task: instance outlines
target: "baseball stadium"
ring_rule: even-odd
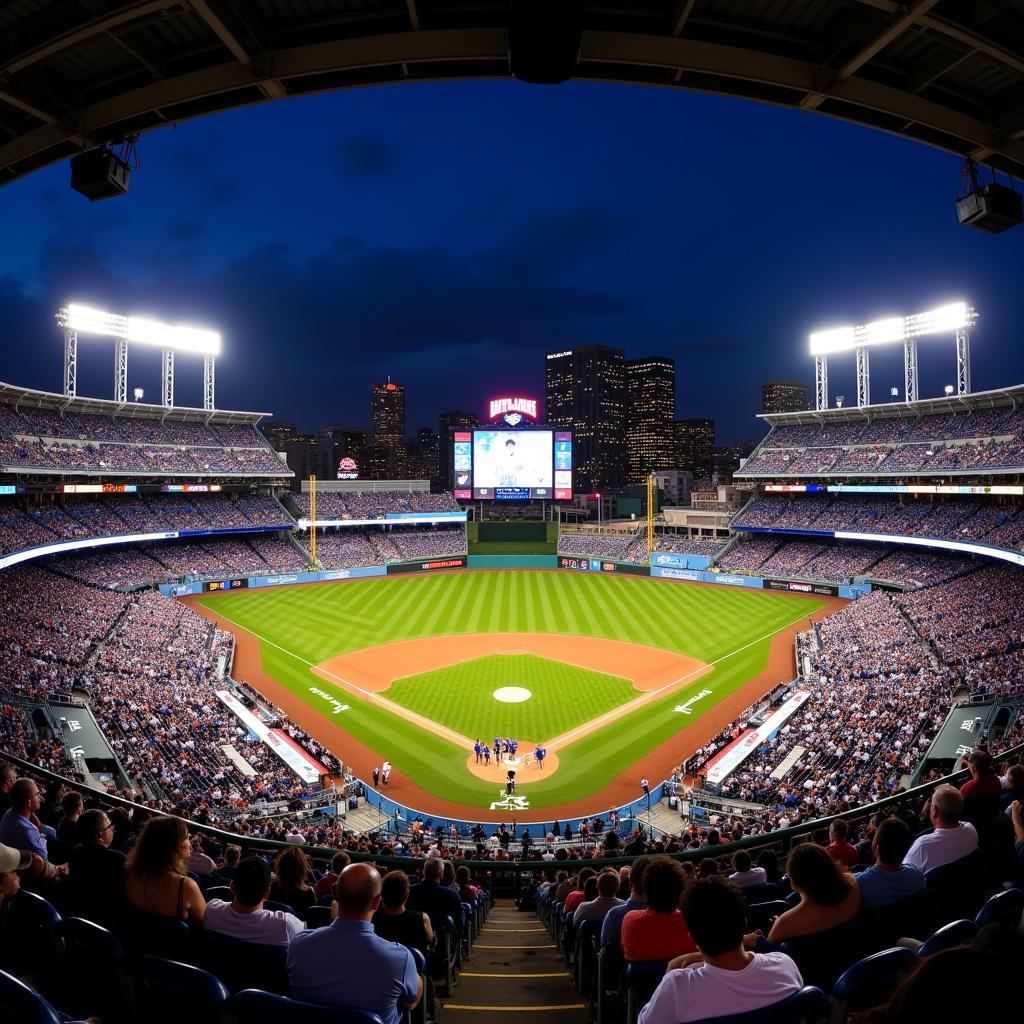
[[[230,329],[78,302],[70,293],[26,341],[63,373],[59,392],[34,379],[0,385],[0,1024],[190,1020],[194,1024],[462,1024],[492,1013],[512,1024],[647,1024],[947,1020],[992,1011],[1024,946],[1024,383],[972,387],[971,341],[997,349],[981,300],[954,295],[929,309],[864,306],[864,323],[791,334],[815,380],[812,396],[788,411],[748,411],[761,439],[736,460],[681,467],[673,362],[667,412],[644,413],[640,396],[663,369],[595,343],[544,352],[545,401],[513,388],[438,430],[428,473],[415,475],[400,386],[373,384],[374,428],[358,452],[346,439],[277,438],[275,413],[221,408],[216,390],[247,370],[221,357],[246,343]],[[0,184],[71,158],[73,188],[96,200],[126,193],[138,138],[169,124],[289,96],[416,79],[514,77],[547,89],[572,78],[692,90],[823,114],[967,158],[959,222],[997,234],[1021,221],[1023,18],[999,3],[983,17],[950,2],[793,4],[645,3],[393,3],[173,0],[61,4],[28,0],[0,12],[12,42],[0,86]],[[159,350],[160,400],[130,388],[129,367],[144,349]],[[114,394],[88,396],[96,360],[113,354]],[[926,394],[931,359],[957,367],[941,395]],[[201,378],[202,407],[175,403],[184,379]],[[881,359],[903,376],[878,402]],[[628,425],[608,444],[599,439],[616,407]],[[854,367],[855,398],[836,394],[837,375]],[[666,426],[668,463],[643,447]]]

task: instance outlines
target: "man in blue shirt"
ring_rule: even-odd
[[[44,861],[48,859],[47,842],[41,831],[39,819],[36,814],[43,802],[35,781],[23,778],[16,781],[10,791],[10,806],[0,819],[0,843],[22,850],[29,850],[39,855]]]
[[[897,902],[925,889],[925,876],[918,868],[902,863],[911,845],[910,831],[905,822],[896,818],[887,818],[878,825],[872,843],[872,850],[875,856],[875,864],[854,876],[861,893],[861,911],[874,911]]]
[[[404,1011],[417,1005],[424,991],[411,952],[404,946],[376,936],[371,920],[381,901],[381,877],[374,867],[366,863],[355,863],[346,867],[338,877],[334,891],[339,908],[339,917],[328,927],[303,931],[294,936],[288,946],[287,969],[293,997],[329,1006],[354,1005],[379,1015],[384,1024],[399,1024]]]
[[[600,944],[601,948],[616,947],[620,945],[622,922],[627,912],[646,909],[643,891],[643,877],[651,858],[644,854],[635,859],[630,868],[630,888],[629,899],[624,903],[609,910],[603,919]]]

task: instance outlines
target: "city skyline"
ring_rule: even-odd
[[[216,374],[219,407],[264,411],[312,432],[331,423],[370,424],[365,394],[390,373],[409,387],[409,429],[433,423],[443,408],[481,410],[495,392],[544,393],[539,353],[598,344],[675,359],[678,373],[677,419],[715,418],[721,444],[757,436],[761,383],[775,376],[814,382],[806,337],[814,329],[915,312],[963,297],[982,314],[971,340],[976,391],[1024,381],[1024,350],[1010,343],[1024,314],[1024,294],[1015,283],[1024,229],[989,237],[957,225],[951,197],[961,166],[956,157],[835,120],[718,97],[582,82],[540,91],[515,82],[462,82],[312,96],[190,121],[142,138],[143,162],[126,197],[93,206],[68,188],[68,165],[56,165],[0,189],[6,231],[0,242],[0,381],[60,392],[62,341],[52,315],[69,300],[217,328],[225,339]],[[932,338],[921,345],[921,396],[940,395],[953,374],[953,339]],[[93,397],[111,396],[111,346],[94,340],[82,345],[79,390]],[[159,353],[132,352],[129,385],[159,396]],[[201,405],[201,367],[182,357],[175,390],[181,404]],[[873,356],[872,373],[878,395],[903,382],[898,352]],[[829,369],[834,394],[853,395],[853,359],[836,358]],[[689,139],[697,135],[717,154],[714,172],[691,158]],[[664,123],[686,123],[687,132],[664,133]]]

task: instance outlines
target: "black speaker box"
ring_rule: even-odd
[[[1024,218],[1024,205],[1021,194],[1011,188],[994,182],[982,186],[964,197],[956,200],[957,213],[960,223],[991,233],[998,233],[1020,224]]]
[[[573,76],[579,60],[585,0],[511,0],[508,39],[509,72],[519,80],[539,84],[556,84],[564,82]]]
[[[71,159],[71,187],[91,200],[96,201],[125,194],[128,190],[131,174],[131,167],[108,149],[101,147],[82,152]]]

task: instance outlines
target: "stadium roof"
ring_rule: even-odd
[[[431,79],[507,77],[508,0],[14,0],[0,5],[0,184],[71,155],[81,148],[204,114],[273,99],[356,86]],[[748,98],[838,117],[974,157],[1024,178],[1024,19],[1019,4],[994,0],[719,0],[592,0],[586,3],[578,78],[650,84]]]

